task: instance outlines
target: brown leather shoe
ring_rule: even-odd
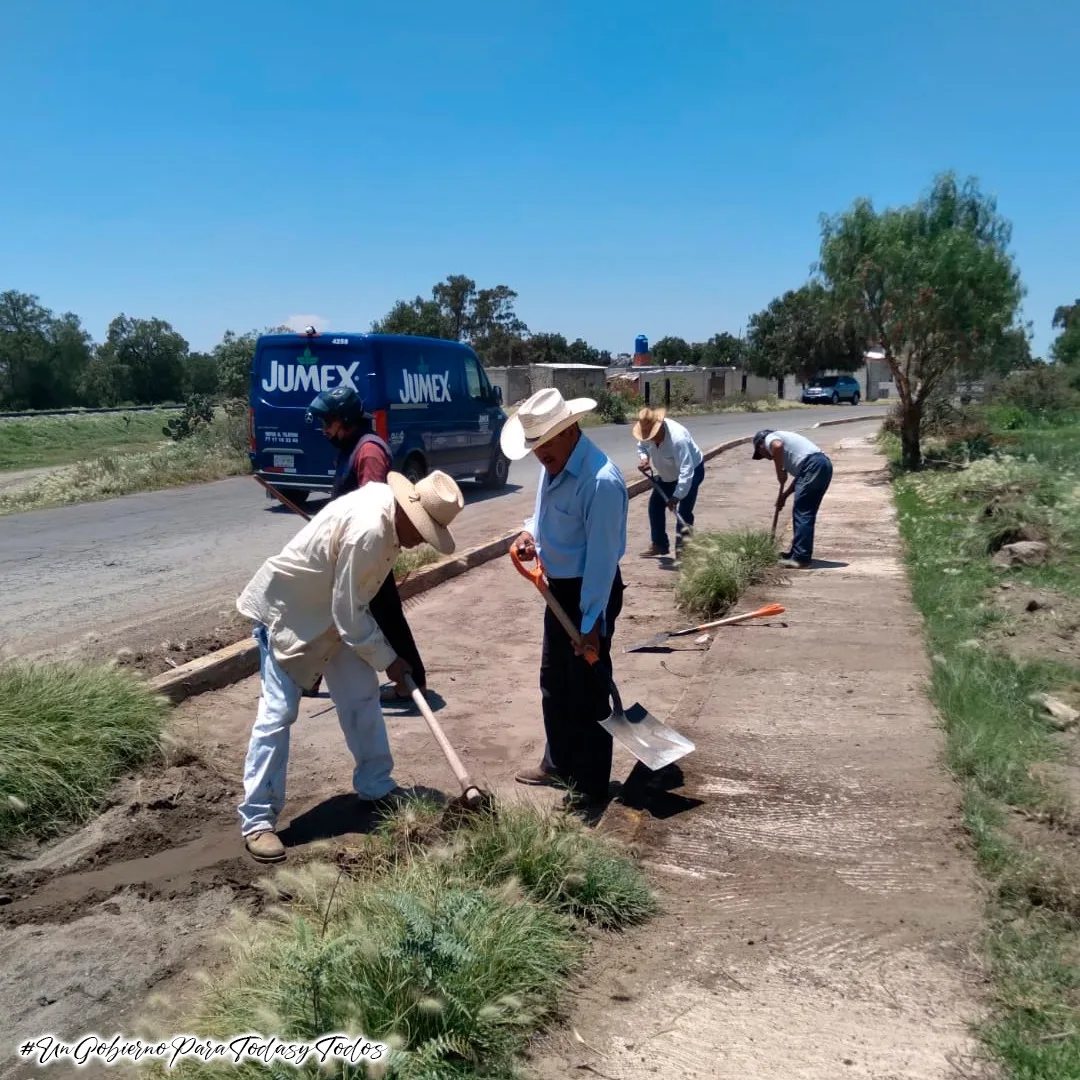
[[[245,845],[247,850],[257,862],[272,863],[283,861],[286,857],[286,850],[282,842],[275,832],[269,830],[265,830],[245,837]]]
[[[533,786],[558,786],[558,775],[541,768],[522,770],[515,776],[515,780],[522,784]]]

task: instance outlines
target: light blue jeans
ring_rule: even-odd
[[[260,649],[261,694],[256,721],[252,730],[244,768],[244,796],[239,808],[242,836],[273,829],[284,806],[291,727],[298,715],[302,690],[274,659],[266,626],[256,625],[252,634]],[[358,797],[366,800],[382,798],[396,786],[392,778],[393,761],[380,703],[377,672],[344,645],[334,653],[323,674],[348,747],[354,759],[353,787]]]

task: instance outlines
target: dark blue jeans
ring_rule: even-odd
[[[669,544],[666,528],[666,501],[654,487],[648,506],[648,510],[651,530],[651,541],[658,551],[665,554],[669,552]],[[678,512],[690,527],[694,525],[694,509],[699,488],[705,476],[705,466],[703,461],[694,472],[690,489],[678,506]],[[677,481],[665,482],[656,478],[660,486],[670,500],[677,486]],[[676,522],[677,543],[682,537],[683,529],[680,523]]]
[[[816,516],[823,498],[831,482],[833,469],[830,459],[823,453],[816,453],[805,459],[795,485],[793,512],[793,539],[790,557],[798,561],[810,561],[812,556]]]

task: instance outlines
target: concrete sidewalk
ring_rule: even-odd
[[[774,601],[786,606],[787,630],[748,626],[724,631],[706,654],[668,656],[667,667],[689,676],[672,710],[678,729],[696,741],[697,751],[681,761],[683,786],[653,801],[645,813],[612,808],[601,827],[635,845],[661,886],[666,912],[658,922],[603,948],[584,977],[570,1023],[585,1043],[559,1031],[535,1049],[534,1076],[553,1080],[585,1067],[612,1080],[676,1076],[681,1078],[927,1080],[955,1076],[949,1060],[972,1052],[965,1025],[976,1018],[978,973],[970,965],[968,945],[977,929],[977,887],[960,829],[957,791],[941,766],[942,740],[923,690],[927,667],[918,619],[909,600],[884,462],[867,440],[845,435],[833,451],[835,478],[822,506],[815,554],[823,568],[789,574],[787,587],[762,589],[743,603]],[[746,471],[737,483],[711,485],[699,512],[700,525],[729,525],[736,518],[770,521],[771,471],[763,467],[755,490]],[[671,684],[658,655],[642,654],[635,675],[651,688]],[[638,577],[638,589],[662,584],[660,571]]]

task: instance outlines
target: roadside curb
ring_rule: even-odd
[[[252,639],[247,638],[149,679],[150,687],[176,705],[190,697],[222,688],[256,674],[259,668],[259,648]],[[402,601],[418,596],[460,575],[506,554],[521,529],[516,529],[463,552],[453,559],[422,569],[411,575],[398,587]],[[703,459],[708,461],[731,449],[751,443],[753,436],[745,436],[719,444],[702,453]],[[652,488],[650,481],[645,477],[627,481],[628,494],[633,498]]]
[[[848,417],[832,420],[819,421],[813,425],[814,429],[852,423],[862,422],[885,419],[889,413],[882,413],[869,416]]]

